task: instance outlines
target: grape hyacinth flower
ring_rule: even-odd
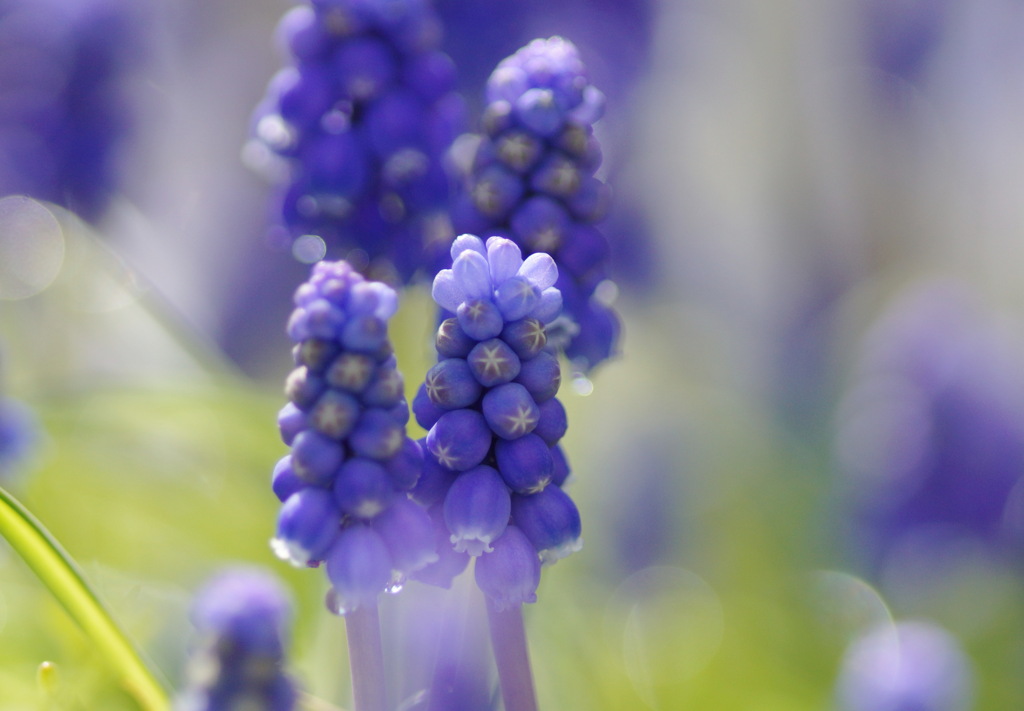
[[[117,152],[130,130],[132,118],[126,87],[130,69],[140,56],[141,19],[137,8],[122,0],[8,0],[0,4],[0,51],[5,69],[0,80],[0,195],[22,194],[64,206],[92,223],[101,218],[118,188]]]
[[[969,662],[956,639],[948,632],[934,624],[922,621],[904,621],[893,625],[887,624],[869,631],[851,644],[844,658],[837,687],[837,695],[842,711],[966,711],[971,708],[973,677]]]
[[[440,271],[433,282],[433,298],[443,310],[454,315],[440,323],[435,342],[439,360],[428,372],[412,406],[418,423],[428,431],[424,440],[426,461],[422,485],[412,495],[443,518],[449,548],[460,562],[445,568],[450,577],[437,576],[437,566],[429,566],[413,577],[445,585],[465,566],[466,556],[476,557],[475,580],[487,598],[494,647],[507,709],[527,708],[507,696],[532,687],[521,626],[521,604],[535,602],[542,561],[551,563],[580,548],[580,516],[574,502],[560,489],[568,470],[558,444],[567,427],[565,410],[556,397],[561,375],[557,357],[547,346],[546,327],[561,314],[561,296],[555,285],[559,273],[552,257],[536,252],[525,259],[515,242],[498,236],[484,241],[474,235],[462,235],[452,243],[452,268]]]
[[[309,263],[323,256],[346,259],[364,273],[390,282],[407,281],[420,268],[436,272],[454,235],[448,215],[449,177],[443,165],[443,156],[466,122],[462,99],[455,91],[455,64],[438,49],[441,27],[428,0],[314,0],[291,9],[281,20],[277,34],[295,63],[274,76],[255,117],[255,138],[246,151],[251,163],[277,181],[284,175],[278,218],[282,241],[290,244],[296,257]]]
[[[329,599],[336,613],[374,605],[378,594],[390,586],[400,585],[403,577],[437,559],[433,544],[433,527],[425,511],[410,500],[407,492],[416,484],[422,464],[421,447],[404,434],[409,409],[403,395],[403,384],[388,338],[386,322],[397,308],[397,295],[389,286],[365,279],[344,262],[317,262],[308,281],[298,288],[287,333],[294,342],[295,368],[287,379],[286,392],[290,401],[279,413],[280,434],[292,450],[276,465],[271,486],[282,503],[273,547],[280,557],[302,567],[324,564],[333,588]]]
[[[460,156],[466,176],[466,186],[452,211],[456,231],[502,236],[512,240],[527,254],[549,253],[558,265],[558,288],[565,303],[565,324],[549,333],[579,372],[585,372],[616,353],[620,324],[609,304],[615,289],[607,277],[608,242],[596,225],[605,217],[610,199],[608,187],[594,175],[601,162],[601,151],[592,126],[602,115],[605,97],[589,80],[574,44],[560,37],[534,40],[498,65],[487,83],[487,105],[483,117],[483,135]]]
[[[287,628],[290,622],[290,602],[284,589],[274,577],[258,569],[238,568],[223,572],[208,582],[194,600],[191,617],[198,633],[197,647],[190,659],[187,671],[188,686],[175,702],[174,711],[227,711],[240,708],[264,709],[268,711],[290,711],[295,708],[298,693],[293,682],[283,671]]]

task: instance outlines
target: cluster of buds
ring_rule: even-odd
[[[559,266],[558,288],[564,300],[567,322],[559,344],[577,369],[588,370],[615,353],[620,323],[608,304],[613,288],[597,288],[607,281],[608,241],[595,225],[605,217],[609,203],[609,189],[594,175],[601,162],[601,150],[592,128],[603,112],[604,95],[590,83],[574,44],[560,37],[534,41],[500,63],[488,80],[482,137],[464,161],[467,185],[453,212],[456,231],[503,236],[513,240],[526,254],[549,253]]]
[[[281,20],[278,34],[295,62],[273,78],[255,118],[256,149],[248,152],[259,169],[288,183],[281,194],[280,215],[288,241],[312,235],[324,240],[328,256],[341,257],[370,274],[404,282],[419,268],[437,270],[453,235],[447,212],[450,182],[441,160],[466,121],[462,99],[455,91],[455,66],[437,47],[441,36],[431,5],[423,0],[397,3],[384,0],[314,0],[291,10]]]
[[[397,307],[397,295],[388,285],[363,279],[347,262],[317,262],[308,281],[298,288],[287,332],[294,343],[295,368],[287,380],[286,393],[290,401],[279,413],[280,433],[292,451],[278,462],[273,475],[273,490],[283,503],[273,544],[276,554],[298,566],[317,566],[323,561],[332,586],[328,607],[340,613],[374,603],[379,593],[402,584],[403,577],[435,560],[431,523],[423,510],[407,496],[420,477],[423,459],[419,444],[405,436],[405,425],[410,415],[385,325]]]
[[[412,495],[430,510],[439,528],[443,521],[442,559],[436,564],[452,575],[460,571],[469,556],[479,557],[474,570],[479,587],[499,606],[534,601],[542,559],[551,562],[580,548],[580,520],[577,508],[561,488],[570,470],[558,443],[567,428],[566,412],[556,396],[561,380],[558,357],[548,349],[545,327],[561,313],[562,300],[556,287],[557,269],[550,255],[537,252],[524,260],[516,243],[497,236],[484,241],[472,235],[462,235],[452,245],[453,268],[440,271],[433,283],[433,298],[449,316],[442,321],[435,337],[439,362],[429,370],[412,406],[418,423],[427,430],[424,472]],[[427,567],[421,579],[434,583],[441,577],[436,567]]]

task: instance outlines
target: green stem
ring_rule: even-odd
[[[378,608],[375,604],[361,606],[345,614],[345,620],[348,644],[354,703],[354,711],[386,711],[386,696],[383,657]]]
[[[501,610],[488,598],[487,607],[491,638],[505,711],[537,711],[538,707],[530,665],[521,605],[514,605]]]
[[[0,487],[0,533],[40,579],[64,608],[95,644],[100,655],[111,667],[118,676],[121,684],[136,700],[142,708],[148,711],[162,711],[169,707],[166,691],[143,661],[138,651],[121,630],[88,584],[71,557],[41,523],[29,511],[4,489]]]

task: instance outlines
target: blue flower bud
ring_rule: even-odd
[[[349,351],[341,354],[331,363],[325,374],[326,381],[332,386],[356,393],[363,391],[369,384],[374,377],[376,364],[371,357],[363,353],[358,353]]]
[[[393,363],[386,362],[378,366],[369,385],[361,394],[361,399],[368,407],[391,408],[403,402],[404,384],[403,377]]]
[[[362,315],[348,321],[344,326],[341,332],[341,342],[347,349],[369,353],[376,353],[384,346],[387,336],[386,326],[383,320],[372,315]]]
[[[299,409],[308,410],[326,389],[326,383],[322,378],[311,373],[306,367],[302,366],[293,370],[287,378],[285,386],[285,394]]]
[[[553,563],[566,556],[577,551],[582,547],[580,515],[577,508],[569,496],[557,486],[547,486],[544,490],[534,494],[525,495],[515,494],[512,499],[512,515],[516,525],[520,528],[539,553],[543,563]]]
[[[286,445],[291,446],[296,436],[303,430],[308,428],[306,416],[294,403],[289,402],[279,411],[277,420],[279,429],[282,440]]]
[[[501,334],[501,338],[516,354],[522,360],[527,360],[536,356],[547,345],[547,339],[543,322],[533,318],[527,318],[507,323]]]
[[[420,477],[423,467],[424,457],[421,445],[415,440],[405,437],[401,447],[397,453],[385,462],[385,467],[395,489],[399,491],[409,491],[413,489]]]
[[[275,466],[272,475],[272,490],[277,497],[282,503],[287,500],[290,496],[308,485],[296,475],[291,465],[291,455],[289,454],[281,458]]]
[[[541,437],[550,447],[556,445],[566,432],[568,427],[567,415],[563,405],[557,398],[552,398],[539,405],[539,418],[534,433]]]
[[[292,451],[292,466],[297,476],[307,483],[320,486],[326,486],[330,484],[335,473],[344,460],[344,449],[342,445],[313,430],[305,430],[297,435],[294,441]]]
[[[424,429],[429,430],[437,421],[445,411],[433,404],[428,394],[425,383],[421,384],[413,401],[412,410],[417,423]]]
[[[534,252],[554,252],[560,248],[569,230],[571,222],[568,212],[554,199],[541,195],[535,195],[524,202],[510,218],[509,222],[518,241]]]
[[[451,485],[457,477],[458,473],[441,465],[429,451],[424,451],[423,463],[419,478],[411,492],[413,499],[425,506],[430,506],[443,500]],[[426,440],[421,440],[424,444]]]
[[[551,480],[554,470],[554,462],[549,448],[540,437],[534,434],[527,434],[516,439],[510,440],[500,439],[496,441],[494,449],[498,470],[508,486],[515,492],[526,494],[539,492],[545,488]]]
[[[353,429],[348,441],[350,447],[356,455],[380,460],[386,460],[395,455],[401,447],[405,438],[403,424],[397,421],[388,411],[377,408],[366,409]]]
[[[507,488],[500,475],[492,467],[481,465],[461,474],[452,484],[444,499],[444,520],[451,534],[451,543],[457,552],[467,552],[474,557],[492,550],[491,543],[501,535],[508,523],[511,510],[511,499]]]
[[[341,514],[334,501],[331,492],[320,488],[304,488],[295,493],[286,500],[279,513],[275,538],[272,542],[272,548],[278,557],[300,567],[322,560],[340,530]]]
[[[365,605],[373,605],[390,580],[393,566],[387,547],[379,535],[368,526],[356,523],[342,530],[328,552],[325,559],[327,575],[333,587],[333,594],[338,605],[337,612],[344,614]]]
[[[455,312],[460,326],[466,334],[478,341],[494,337],[500,334],[504,326],[504,321],[500,312],[495,304],[489,299],[471,299],[460,304]]]
[[[451,544],[449,530],[443,519],[443,506],[437,505],[429,509],[428,513],[433,529],[433,543],[439,559],[410,574],[411,578],[437,587],[450,588],[453,581],[467,566],[471,557],[468,553],[455,551]]]
[[[395,490],[386,470],[379,462],[358,457],[347,460],[339,469],[333,485],[334,500],[343,513],[363,519],[370,519],[385,510],[396,496]]]
[[[434,525],[423,508],[406,498],[400,498],[370,522],[371,528],[378,533],[388,549],[394,570],[403,575],[407,575],[438,560],[434,537]]]
[[[309,411],[308,422],[317,431],[333,439],[342,439],[350,433],[360,415],[360,406],[357,400],[351,396],[338,390],[328,389],[316,402]]]
[[[479,587],[499,610],[526,603],[536,603],[536,589],[539,584],[540,574],[540,562],[537,552],[523,533],[514,525],[508,525],[502,535],[493,544],[493,551],[479,557],[475,566],[475,579]]]
[[[571,471],[568,462],[560,445],[556,445],[551,448],[550,452],[553,460],[553,470],[551,484],[559,487],[563,487],[570,475]]]
[[[486,387],[491,387],[512,381],[520,372],[520,360],[511,347],[499,338],[491,338],[476,345],[469,353],[465,362],[477,382]],[[464,406],[468,406],[477,399],[475,398]]]
[[[465,358],[477,342],[468,336],[460,327],[456,318],[446,318],[439,326],[435,339],[435,347],[440,357],[445,358]]]
[[[306,365],[311,372],[320,374],[329,366],[338,352],[337,344],[332,340],[313,338],[309,338],[296,345],[296,365]]]
[[[531,396],[523,386],[517,383],[506,383],[490,390],[482,400],[482,408],[485,419],[493,432],[503,439],[509,440],[521,437],[533,431],[537,426],[541,412]]]
[[[534,398],[539,405],[555,396],[559,388],[561,380],[561,370],[556,356],[547,351],[542,351],[533,358],[522,362],[520,374],[515,378],[515,382],[522,384]]]
[[[356,100],[368,100],[381,93],[386,86],[392,81],[397,69],[390,50],[381,42],[369,37],[358,37],[340,46],[334,56],[334,78],[346,93]]]
[[[481,463],[491,447],[492,434],[482,414],[473,410],[462,409],[444,413],[431,428],[426,437],[427,448],[440,464],[447,468],[459,471],[465,471]]]
[[[459,358],[447,358],[434,365],[426,374],[425,385],[426,392],[432,403],[441,410],[453,410],[469,407],[480,398],[481,388],[466,360]]]
[[[495,164],[485,169],[473,186],[471,193],[472,204],[482,215],[490,219],[499,220],[505,217],[518,202],[523,194],[523,185],[516,174]]]
[[[531,314],[538,304],[541,297],[541,290],[530,282],[526,277],[514,276],[502,282],[495,292],[495,300],[499,310],[506,322],[523,318]]]

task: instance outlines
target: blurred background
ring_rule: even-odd
[[[563,445],[575,469],[571,492],[583,515],[584,549],[546,572],[527,624],[541,709],[1006,710],[1024,707],[1024,271],[1024,7],[1015,0],[521,0],[435,0],[472,118],[493,65],[535,36],[571,38],[609,102],[598,132],[616,205],[605,224],[624,333],[620,355],[562,394],[571,422]],[[0,0],[0,481],[51,529],[172,687],[180,688],[190,637],[188,602],[200,583],[226,564],[262,565],[283,578],[296,603],[290,669],[307,692],[344,707],[349,698],[343,623],[323,610],[324,576],[277,562],[268,547],[279,504],[269,489],[270,471],[285,451],[274,424],[291,358],[284,325],[307,267],[268,240],[270,186],[245,165],[254,109],[286,57],[273,41],[275,24],[290,4],[277,0]],[[133,709],[74,624],[9,547],[0,548],[0,709]],[[428,288],[408,287],[391,331],[410,397],[432,360]],[[417,637],[406,629],[440,603],[436,591],[412,584],[382,602],[387,650],[404,650]],[[395,679],[419,679],[416,650],[391,656]],[[41,691],[35,670],[46,659],[59,669],[57,690]]]

